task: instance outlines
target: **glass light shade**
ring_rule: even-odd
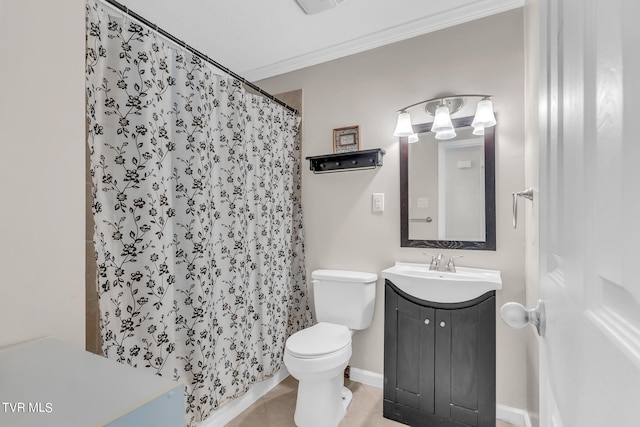
[[[479,126],[473,128],[473,130],[472,134],[475,135],[480,135],[478,136],[484,135],[484,126],[479,125]]]
[[[483,128],[495,126],[496,125],[496,121],[493,110],[492,103],[491,99],[485,99],[478,102],[477,106],[476,113],[473,120],[472,125],[475,128],[482,126]]]
[[[405,112],[401,112],[398,116],[396,127],[394,132],[394,136],[402,137],[403,136],[409,136],[415,133],[414,132],[411,123],[411,119],[409,113]]]
[[[455,138],[457,134],[456,135],[455,129],[452,128],[451,130],[447,130],[438,132],[436,132],[435,138],[439,140],[446,140],[450,139]]]
[[[419,139],[418,135],[414,133],[415,134],[409,135],[408,139],[408,143],[415,143],[419,141]]]
[[[432,126],[431,131],[435,133],[446,132],[450,132],[454,130],[452,123],[449,112],[449,108],[446,106],[441,106],[436,109],[435,114],[434,121]]]

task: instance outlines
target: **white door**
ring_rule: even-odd
[[[541,427],[640,427],[640,0],[540,0],[541,69],[540,88],[541,139],[540,144],[540,296],[546,305],[547,327],[540,349],[541,367]]]

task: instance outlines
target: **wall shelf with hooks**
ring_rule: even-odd
[[[310,161],[310,170],[316,173],[340,172],[344,171],[353,170],[373,169],[383,165],[382,158],[385,153],[384,149],[379,148],[377,149],[363,150],[344,153],[331,154],[305,157]]]

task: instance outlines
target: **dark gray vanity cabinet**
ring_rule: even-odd
[[[405,293],[386,280],[385,289],[384,393],[383,416],[411,426],[478,427],[495,427],[496,420],[495,381],[495,291],[491,291],[473,300],[460,303],[443,304],[421,300]]]

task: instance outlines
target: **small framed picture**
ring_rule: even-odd
[[[359,126],[349,126],[351,127],[338,128],[333,130],[334,146],[334,153],[343,153],[347,152],[358,151],[360,147],[359,132]]]

